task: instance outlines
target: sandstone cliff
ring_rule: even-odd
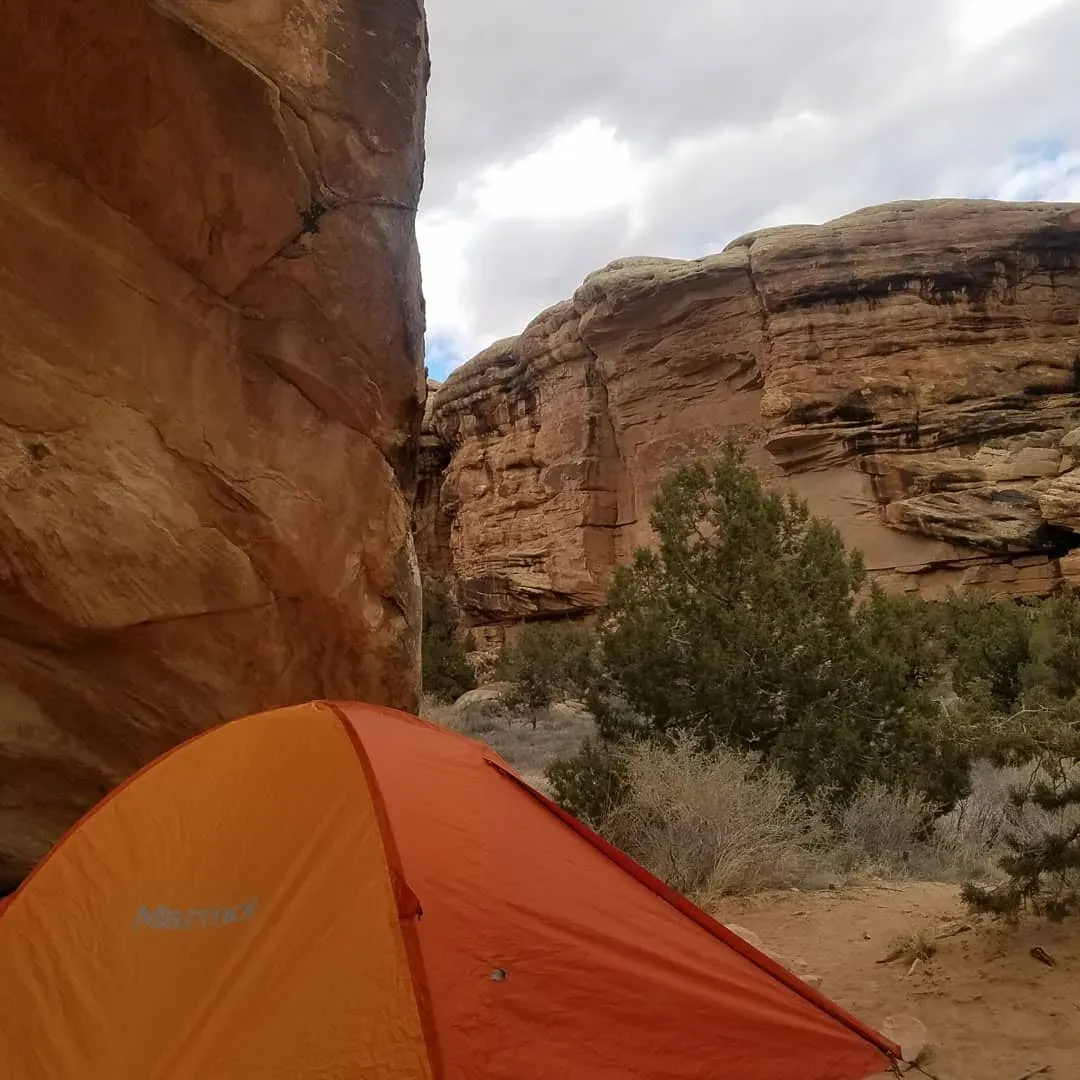
[[[769,229],[734,240],[721,254],[695,261],[623,259],[589,276],[572,297],[539,315],[519,337],[498,342],[449,377],[429,408],[427,464],[446,462],[426,483],[426,518],[440,530],[429,546],[445,551],[470,616],[483,627],[544,615],[588,613],[601,600],[612,566],[650,538],[647,515],[657,484],[667,470],[733,434],[749,446],[752,459],[768,483],[793,490],[839,525],[848,543],[863,550],[868,567],[891,588],[926,591],[977,583],[1015,594],[1046,592],[1075,571],[1069,554],[1080,542],[1080,432],[1080,206],[949,200],[901,203],[863,210],[825,225]]]
[[[18,878],[74,818],[135,766],[213,721],[325,693],[409,706],[416,691],[417,575],[409,528],[421,402],[423,317],[413,219],[422,171],[426,35],[420,0],[378,0],[346,6],[330,0],[78,0],[8,0],[0,48],[0,886]]]

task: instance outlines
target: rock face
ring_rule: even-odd
[[[475,623],[495,628],[523,618],[587,614],[600,601],[613,565],[650,540],[649,508],[659,481],[672,466],[710,451],[728,434],[742,441],[767,484],[796,491],[820,515],[832,518],[887,587],[935,593],[953,585],[981,584],[1016,595],[1045,592],[1079,573],[1068,554],[1080,541],[1080,327],[1080,206],[948,200],[892,204],[860,211],[825,225],[770,229],[737,239],[720,254],[691,262],[642,258],[615,262],[588,277],[571,299],[542,313],[518,337],[498,342],[449,377],[429,409],[428,440],[441,442],[449,462],[426,487],[439,492],[436,519],[465,605]]]
[[[451,459],[451,449],[433,430],[433,410],[440,383],[428,379],[424,416],[419,444],[418,477],[413,528],[419,562],[427,572],[442,579],[452,576],[450,541],[451,533],[451,520],[442,507],[441,496],[443,477]]]
[[[273,705],[329,694],[408,706],[417,689],[418,574],[409,528],[421,405],[423,316],[413,218],[422,173],[426,35],[420,0],[373,0],[360,6],[322,0],[8,0],[0,45],[0,886],[18,879],[72,820],[118,780],[178,740],[214,722]]]

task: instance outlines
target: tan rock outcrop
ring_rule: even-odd
[[[1074,472],[1080,413],[1080,206],[945,200],[893,204],[865,209],[825,225],[770,229],[740,238],[719,254],[691,262],[660,259],[622,259],[589,276],[572,298],[539,315],[519,337],[497,343],[450,376],[434,397],[428,428],[450,456],[437,486],[452,568],[470,616],[483,627],[552,613],[581,614],[597,606],[614,564],[650,540],[649,508],[661,476],[682,461],[710,452],[727,434],[740,439],[768,484],[796,491],[817,514],[831,518],[888,587],[933,593],[958,584],[979,584],[1017,595],[1051,590],[1067,576],[1059,558],[1080,542],[1080,473]]]
[[[416,694],[418,590],[410,521],[421,402],[423,318],[413,220],[422,171],[426,33],[420,0],[378,0],[355,6],[327,0],[9,0],[0,44],[0,886],[18,878],[73,819],[123,776],[180,739],[215,722],[260,708],[326,694],[409,706]]]

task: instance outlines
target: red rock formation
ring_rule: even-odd
[[[793,490],[838,524],[849,544],[863,550],[868,566],[891,587],[936,592],[948,586],[980,583],[1015,594],[1047,591],[1075,571],[1062,555],[1080,543],[1080,472],[1074,471],[1074,427],[1080,424],[1080,206],[930,200],[867,209],[827,224],[767,230],[738,239],[720,254],[692,262],[655,259],[620,260],[589,276],[571,299],[543,313],[518,337],[497,343],[450,376],[434,397],[428,428],[453,454],[437,488],[452,568],[470,616],[481,626],[555,613],[582,614],[597,606],[613,565],[650,540],[648,511],[660,477],[682,461],[708,453],[729,433],[743,441],[768,484]]]
[[[0,885],[21,875],[66,825],[116,781],[166,747],[213,721],[326,693],[408,706],[416,695],[418,592],[409,521],[421,400],[423,322],[413,213],[421,179],[426,37],[420,0],[219,2],[211,0],[9,0],[0,37],[0,735]]]

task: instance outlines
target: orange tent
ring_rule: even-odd
[[[331,1080],[592,1080],[724,1078],[739,1080],[854,1080],[889,1069],[898,1049],[657,881],[533,790],[482,745],[401,713],[356,704],[312,703],[229,722],[169,753],[112,793],[59,843],[15,894],[0,918],[0,1075],[5,1080]]]

